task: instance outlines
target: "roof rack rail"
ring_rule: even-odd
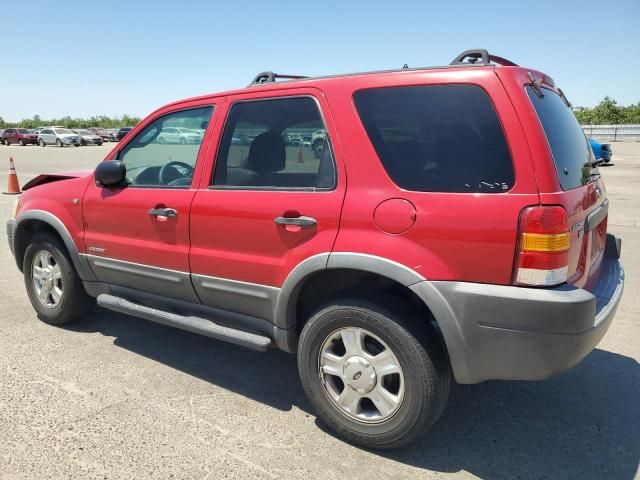
[[[303,79],[308,78],[307,76],[293,75],[278,74],[271,71],[262,72],[255,76],[249,86],[261,85],[262,84],[275,82],[278,79]]]
[[[475,65],[481,65],[486,66],[491,64],[491,63],[503,66],[518,66],[515,63],[502,57],[490,54],[486,49],[473,49],[464,51],[453,60],[449,65],[464,65],[468,64]]]

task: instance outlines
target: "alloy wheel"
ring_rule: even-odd
[[[318,370],[325,393],[342,413],[355,420],[365,423],[380,423],[388,420],[397,412],[404,398],[404,375],[398,359],[390,347],[377,336],[363,328],[347,327],[335,331],[326,338],[319,351]]]
[[[43,305],[48,308],[55,308],[60,302],[64,293],[60,266],[53,255],[48,250],[39,250],[33,258],[32,267],[32,279],[34,290],[38,298]]]

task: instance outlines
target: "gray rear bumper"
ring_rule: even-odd
[[[573,367],[594,349],[609,328],[618,306],[624,286],[624,273],[619,260],[619,244],[613,236],[608,243],[599,281],[592,292],[566,285],[550,289],[544,289],[456,282],[431,282],[449,308],[440,310],[447,322],[445,326],[438,313],[434,312],[446,342],[456,380],[460,383],[477,383],[488,379],[533,380],[544,379]],[[419,284],[411,288],[419,294]]]

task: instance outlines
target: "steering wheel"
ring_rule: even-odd
[[[179,161],[170,161],[161,167],[159,171],[158,178],[160,185],[175,185],[178,181],[182,181],[189,178],[193,177],[194,167],[186,163]],[[187,170],[187,173],[181,178],[167,178],[170,171],[169,167],[175,167],[181,167]],[[172,169],[176,170],[175,168]]]

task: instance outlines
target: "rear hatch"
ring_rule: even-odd
[[[569,244],[567,282],[581,288],[592,289],[597,281],[604,254],[607,225],[608,202],[604,185],[600,176],[592,150],[568,102],[561,91],[536,84],[526,86],[526,92],[537,115],[545,135],[560,188],[557,192],[540,192],[541,203],[545,205],[562,205],[568,214],[570,240]],[[538,162],[550,161],[548,157],[534,159]]]

